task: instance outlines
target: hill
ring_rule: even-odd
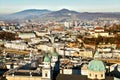
[[[22,20],[26,20],[31,19],[35,21],[47,21],[51,20],[58,21],[67,21],[74,20],[87,19],[87,20],[98,18],[120,18],[120,12],[107,12],[109,13],[100,12],[102,13],[98,12],[100,13],[96,12],[93,13],[89,12],[79,12],[71,10],[66,9],[62,9],[57,11],[52,11],[45,9],[41,10],[37,9],[29,9],[27,10],[22,11],[15,13],[11,14],[2,16],[0,14],[0,20],[19,20],[17,21]]]

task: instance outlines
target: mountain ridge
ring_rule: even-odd
[[[61,9],[57,11],[53,11],[45,9],[29,9],[21,11],[15,13],[3,16],[0,16],[0,20],[9,20],[7,19],[12,20],[24,20],[28,19],[41,20],[46,20],[44,21],[49,20],[55,20],[62,21],[62,20],[64,21],[72,19],[74,20],[75,19],[92,19],[101,17],[108,18],[120,18],[120,12],[80,12],[72,10],[66,9]]]

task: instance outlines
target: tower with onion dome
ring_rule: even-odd
[[[44,58],[44,63],[43,61],[44,65],[42,71],[42,80],[51,80],[52,78],[51,63],[50,65],[51,61],[50,58],[47,53]]]
[[[56,50],[56,49],[55,47],[51,57],[51,64],[52,68],[54,71],[58,71],[59,69],[59,61],[58,54]]]
[[[51,64],[52,70],[53,74],[52,72],[53,78],[53,80],[55,80],[57,76],[58,75],[60,70],[59,66],[60,62],[59,63],[59,58],[58,54],[56,50],[56,47],[54,45],[54,49],[51,56]]]

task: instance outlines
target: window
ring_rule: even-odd
[[[95,78],[97,78],[97,74],[96,73]]]
[[[91,73],[88,75],[91,76]]]
[[[101,74],[101,77],[103,77],[103,74]]]
[[[48,76],[46,72],[45,75],[46,78]]]

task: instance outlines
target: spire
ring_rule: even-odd
[[[57,58],[58,54],[56,50],[56,47],[57,46],[53,45],[53,50],[54,48],[52,56],[56,56]]]
[[[44,62],[50,62],[50,56],[49,58],[48,53],[49,52],[45,53]]]
[[[99,52],[97,50],[94,55],[94,59],[100,58],[99,57]]]
[[[53,36],[52,35],[51,40],[52,44],[54,44],[55,37]]]

